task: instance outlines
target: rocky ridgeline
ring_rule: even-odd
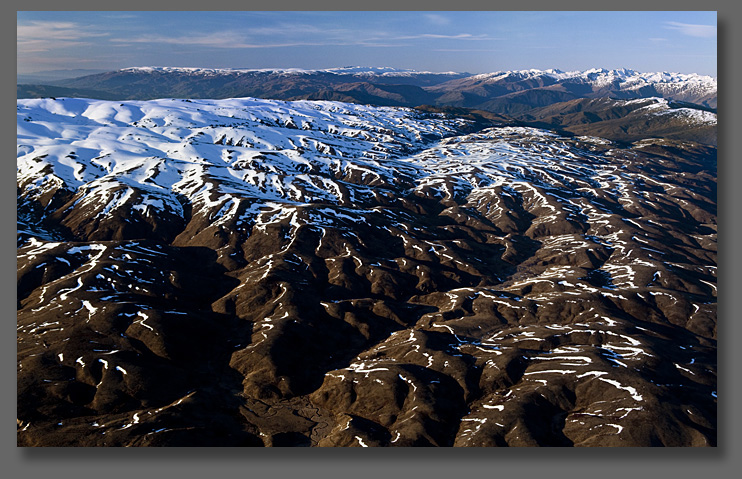
[[[28,446],[264,445],[269,446],[710,446],[716,445],[716,149],[688,142],[651,139],[622,145],[592,137],[565,137],[533,128],[498,126],[477,130],[469,121],[409,110],[334,103],[255,100],[112,102],[75,99],[18,100],[18,444]]]

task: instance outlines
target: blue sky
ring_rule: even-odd
[[[91,69],[110,70],[133,66],[165,66],[231,68],[294,68],[317,69],[356,65],[404,68],[427,71],[455,71],[476,73],[535,68],[540,69],[583,70],[591,68],[628,68],[643,72],[666,71],[717,76],[717,12],[655,11],[618,12],[550,11],[361,12],[321,11],[299,12],[177,12],[145,12],[17,11],[17,70],[19,74],[58,69]]]

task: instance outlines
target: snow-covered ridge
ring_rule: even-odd
[[[510,146],[493,146],[492,140],[515,133],[522,137],[551,138],[552,134],[544,130],[500,128],[489,134],[482,151],[449,147],[468,123],[464,120],[424,114],[407,108],[376,107],[328,101],[286,101],[245,98],[221,100],[160,100],[115,102],[99,100],[60,98],[17,100],[17,181],[27,199],[37,198],[50,188],[61,187],[77,194],[102,214],[107,214],[133,200],[136,208],[146,212],[151,207],[181,214],[177,195],[185,195],[190,201],[221,209],[233,198],[250,198],[254,201],[305,204],[364,205],[379,192],[376,188],[408,182],[410,187],[441,187],[439,172],[470,168],[470,164],[480,153],[488,166],[484,176],[471,179],[472,185],[496,183],[509,176],[516,155]],[[678,114],[695,123],[716,123],[716,114],[684,108],[671,108],[668,101],[658,98],[641,108],[654,115]],[[535,161],[527,156],[515,168],[520,171]],[[553,158],[572,158],[575,154],[566,150]]]
[[[717,81],[715,77],[693,73],[661,72],[640,72],[626,68],[614,69],[593,68],[586,70],[564,71],[557,69],[536,69],[510,70],[470,75],[471,79],[495,81],[511,77],[524,79],[542,77],[547,77],[557,81],[569,80],[605,84],[615,81],[631,83],[699,83],[716,87]],[[121,72],[141,72],[184,73],[198,75],[229,75],[261,72],[265,73],[304,74],[329,73],[343,75],[349,74],[354,75],[405,76],[420,75],[455,75],[464,76],[469,75],[465,72],[443,71],[439,72],[385,67],[352,66],[322,69],[280,68],[217,68],[144,66],[123,68]]]
[[[655,72],[643,73],[628,69],[593,69],[582,71],[540,70],[533,69],[529,70],[509,71],[482,74],[473,76],[466,80],[480,82],[485,84],[511,80],[545,79],[557,83],[579,83],[589,85],[595,90],[608,89],[630,92],[639,90],[645,87],[654,87],[658,93],[669,97],[682,94],[692,94],[697,96],[708,95],[715,95],[717,91],[717,79],[713,77],[704,75],[667,72]]]
[[[27,99],[17,101],[17,180],[25,199],[32,201],[51,190],[61,189],[74,193],[85,209],[100,218],[131,207],[146,214],[183,214],[177,197],[184,196],[193,204],[219,215],[247,199],[257,205],[280,204],[361,204],[376,194],[374,186],[394,184],[404,177],[416,177],[417,167],[399,162],[398,158],[415,152],[434,139],[454,135],[468,122],[424,115],[409,109],[372,107],[328,101],[283,101],[246,98],[223,100],[164,100],[115,102],[84,99]],[[347,180],[355,186],[348,190]]]
[[[694,126],[709,125],[717,125],[717,114],[713,112],[699,109],[680,106],[667,99],[658,97],[619,101],[620,104],[628,105],[645,103],[645,105],[635,111],[638,113],[647,113],[657,116],[671,116],[684,119]]]
[[[612,100],[618,106],[639,106],[629,115],[648,115],[651,117],[670,117],[677,119],[684,120],[689,126],[694,128],[709,125],[717,126],[717,115],[715,112],[697,108],[685,103],[672,101],[665,98],[657,97],[649,97],[647,98],[639,98],[627,100]]]
[[[717,91],[717,78],[705,75],[670,72],[639,72],[628,69],[591,69],[583,71],[540,70],[532,69],[530,70],[506,71],[476,75],[463,79],[468,85],[481,85],[519,82],[540,81],[546,86],[577,84],[589,87],[592,95],[633,97],[638,96],[656,95],[671,99],[701,103],[711,99],[714,104]]]
[[[547,77],[558,81],[573,80],[579,80],[587,82],[608,83],[617,80],[621,82],[673,83],[688,82],[698,82],[716,85],[717,79],[713,77],[694,73],[660,72],[640,72],[624,68],[622,69],[596,69],[569,71],[554,69],[541,70],[537,69],[502,71],[475,75],[471,78],[494,81],[510,77],[516,77],[524,79],[542,77]]]
[[[305,75],[324,73],[343,75],[370,76],[372,75],[385,76],[444,75],[463,75],[465,74],[451,71],[445,72],[419,71],[412,69],[399,69],[391,67],[376,67],[354,66],[320,69],[284,68],[266,68],[262,69],[246,68],[212,68],[190,67],[166,67],[148,66],[146,67],[132,67],[120,69],[121,72],[170,73],[180,73],[198,75],[207,75],[211,76],[259,73],[273,73],[282,74]]]

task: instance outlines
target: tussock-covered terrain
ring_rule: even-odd
[[[61,98],[17,100],[18,284],[18,445],[36,446],[716,446],[716,149],[696,142],[659,138],[617,143],[594,136],[567,136],[541,129],[493,123],[486,125],[452,115],[324,101],[284,101],[259,99],[115,101]]]

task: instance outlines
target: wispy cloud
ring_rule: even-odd
[[[500,52],[504,50],[502,49],[464,49],[444,48],[440,48],[438,49],[434,49],[431,51],[442,52]]]
[[[411,39],[436,39],[459,40],[493,40],[495,39],[485,34],[475,35],[465,33],[457,34],[441,34],[421,33],[423,34],[400,36],[393,37],[396,39],[404,40]]]
[[[335,26],[329,26],[321,24],[313,24],[298,22],[278,22],[280,23],[262,26],[255,26],[251,25],[243,31],[250,36],[268,36],[272,37],[283,36],[293,36],[297,37],[310,35],[315,36],[328,37],[340,35],[344,36],[348,36],[352,34],[353,30],[343,28]]]
[[[88,44],[94,39],[106,36],[106,33],[98,33],[90,31],[79,24],[72,22],[37,21],[17,26],[17,46],[19,54],[25,54],[46,52],[63,47],[80,46]]]
[[[244,35],[238,32],[219,32],[210,34],[179,36],[154,36],[114,39],[110,41],[122,45],[130,45],[139,43],[180,45],[185,46],[224,49],[253,49],[314,46],[353,45],[357,46],[384,47],[400,46],[399,43],[393,43],[386,39],[373,39],[358,37],[352,39],[340,38],[309,38],[297,39],[289,37],[283,38],[276,38],[269,42],[251,41]]]
[[[434,25],[440,25],[438,26],[447,25],[451,23],[450,18],[440,14],[428,13],[422,16],[430,23]]]
[[[222,49],[252,49],[309,46],[351,46],[374,47],[397,47],[407,45],[414,40],[460,40],[464,41],[493,40],[493,38],[485,34],[477,35],[466,33],[455,33],[451,34],[433,33],[404,34],[397,32],[374,30],[355,30],[343,28],[323,28],[317,25],[297,24],[281,24],[276,26],[248,28],[244,30],[234,30],[184,35],[152,35],[111,39],[111,42],[121,45],[132,45],[141,43],[191,46]]]
[[[247,48],[260,47],[264,45],[247,43],[243,35],[236,32],[231,32],[226,31],[208,34],[200,34],[176,36],[152,35],[124,38],[118,38],[110,40],[115,43],[134,44],[138,43],[159,44],[165,44],[219,48]]]
[[[140,18],[139,16],[135,14],[125,13],[114,13],[107,15],[103,15],[103,18],[113,19],[120,20],[135,19]]]
[[[665,28],[675,30],[685,35],[696,37],[702,37],[707,38],[716,36],[717,32],[717,27],[713,25],[705,25],[691,24],[676,22],[665,22]]]

